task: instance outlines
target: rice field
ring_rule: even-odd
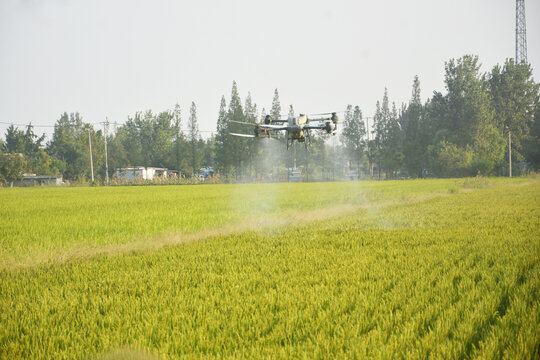
[[[540,182],[536,179],[479,179],[328,183],[80,188],[0,189],[0,359],[129,358],[172,359],[195,358],[351,358],[540,359]]]

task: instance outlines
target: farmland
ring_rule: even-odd
[[[483,358],[534,359],[540,356],[540,182],[536,179],[479,179],[330,183],[40,189],[0,189],[0,358],[69,358],[131,356],[174,358]]]

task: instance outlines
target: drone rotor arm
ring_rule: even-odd
[[[288,127],[287,126],[277,125],[272,125],[261,124],[258,126],[262,129],[273,130],[279,131],[277,130],[287,130]]]

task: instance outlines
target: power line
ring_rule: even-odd
[[[26,127],[26,126],[31,125],[32,127],[39,128],[53,128],[57,126],[58,125],[36,125],[31,123],[25,124],[16,123],[10,122],[0,122],[0,124],[1,124]],[[93,125],[98,125],[102,123],[82,123],[84,124]],[[69,124],[70,125],[62,125],[65,126],[75,126],[77,125],[73,125]]]
[[[27,124],[14,123],[10,122],[1,122],[0,120],[0,124],[10,125],[17,126],[25,127],[29,125],[30,125],[35,128],[54,128],[58,125],[36,125],[31,123]],[[217,130],[199,130],[199,132],[206,133],[217,133]],[[90,123],[86,123],[86,122],[82,124],[95,125],[101,125],[105,123],[106,122]],[[119,124],[116,122],[112,122],[110,123],[115,125],[116,126],[114,127],[126,125],[124,124]],[[61,126],[72,126],[74,127],[78,125],[70,124],[65,124]],[[190,129],[181,129],[181,131],[187,132]]]

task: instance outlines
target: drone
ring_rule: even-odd
[[[240,137],[250,138],[271,137],[272,134],[280,131],[286,131],[287,137],[287,150],[289,150],[295,140],[305,144],[306,148],[311,144],[311,137],[310,130],[316,130],[325,131],[327,134],[336,135],[338,122],[338,117],[336,112],[326,113],[314,114],[311,116],[320,116],[315,118],[308,118],[308,115],[300,114],[298,117],[290,116],[286,119],[272,119],[270,115],[266,115],[263,122],[254,124],[252,123],[230,120],[232,122],[246,125],[253,126],[253,134],[245,134],[229,132],[229,135]]]

